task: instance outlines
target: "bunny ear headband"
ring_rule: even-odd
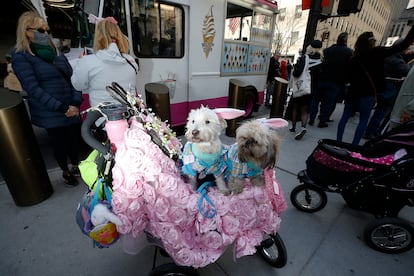
[[[264,118],[261,118],[256,120],[258,121],[273,129],[280,129],[285,128],[288,126],[288,122],[285,120],[281,118],[272,118],[268,119]]]
[[[90,14],[89,13],[88,18],[89,23],[97,25],[95,24],[97,24],[101,21],[103,20],[107,20],[117,25],[118,23],[116,19],[112,17],[108,17],[102,18],[103,17],[98,17],[92,14]]]
[[[216,113],[218,117],[222,119],[229,120],[237,118],[243,116],[245,113],[245,111],[243,110],[232,108],[216,108],[212,110]]]

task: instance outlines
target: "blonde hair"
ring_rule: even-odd
[[[29,27],[34,25],[39,22],[45,22],[45,21],[40,15],[35,12],[31,11],[27,11],[27,12],[22,13],[18,20],[17,28],[16,33],[16,52],[24,52],[26,51],[32,53],[31,49],[30,48],[30,42],[27,36],[26,35],[27,30]]]
[[[96,25],[94,43],[93,49],[94,47],[95,52],[99,50],[106,49],[110,43],[116,43],[121,53],[128,53],[128,41],[126,37],[122,32],[119,27],[112,18],[106,18],[100,22]]]

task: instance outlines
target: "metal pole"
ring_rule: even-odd
[[[311,43],[315,36],[319,17],[322,10],[321,8],[322,0],[312,0],[311,2],[309,15],[307,25],[306,32],[304,40],[303,48],[302,49],[303,53],[304,53],[307,46]]]

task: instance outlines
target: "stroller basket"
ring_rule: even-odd
[[[394,153],[390,153],[384,156],[378,156],[374,149],[366,149],[360,146],[356,146],[349,144],[328,139],[321,139],[316,147],[306,161],[307,167],[307,173],[311,179],[323,187],[331,186],[338,187],[342,187],[359,179],[370,174],[388,170],[394,159]]]
[[[342,195],[347,204],[352,208],[368,212],[380,217],[389,216],[396,217],[401,209],[405,206],[414,206],[414,174],[412,170],[414,163],[414,157],[411,153],[396,161],[395,161],[388,172],[377,174],[373,174],[366,178],[360,179],[359,181],[348,186],[342,190]]]

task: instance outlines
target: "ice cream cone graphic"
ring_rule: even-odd
[[[204,18],[202,31],[203,41],[202,46],[206,57],[207,59],[209,54],[212,50],[213,45],[214,46],[215,31],[214,18],[212,10],[213,6],[214,5],[212,5],[208,14]]]

